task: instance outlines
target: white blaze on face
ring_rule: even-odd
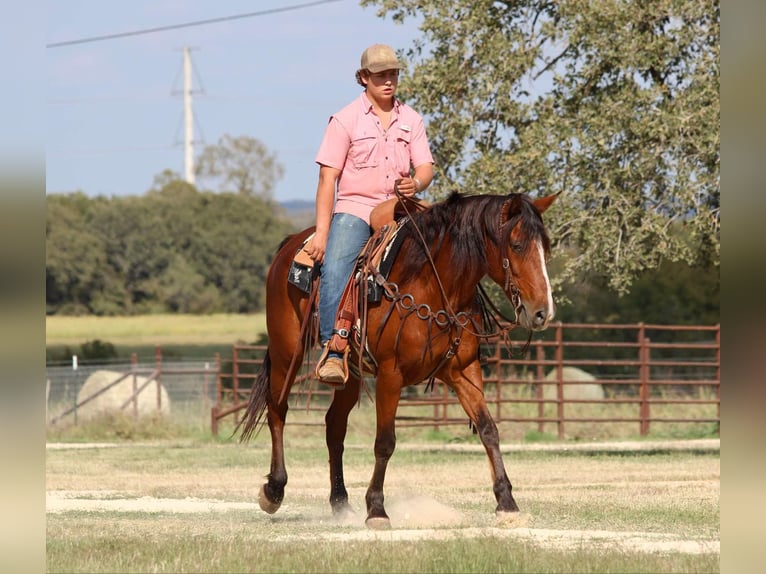
[[[548,276],[544,250],[541,242],[536,242],[538,255],[540,259],[540,264],[546,285],[547,293],[547,310],[546,319],[547,321],[552,319],[554,314],[554,304],[553,302],[551,285]]]

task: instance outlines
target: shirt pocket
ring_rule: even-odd
[[[398,167],[402,168],[409,169],[411,155],[410,146],[411,132],[399,129],[396,133],[395,147],[397,158]]]
[[[377,167],[378,164],[376,154],[377,138],[373,136],[361,135],[352,139],[349,151],[349,159],[354,167],[358,169]]]

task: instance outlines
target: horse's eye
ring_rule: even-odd
[[[521,243],[517,242],[512,242],[510,246],[512,251],[516,254],[521,254],[523,250],[523,247]]]

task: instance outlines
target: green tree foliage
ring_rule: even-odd
[[[101,200],[91,200],[80,192],[65,196],[57,195],[48,197],[46,224],[46,299],[48,311],[57,311],[66,314],[87,314],[100,307],[105,293],[110,291],[111,281],[114,277],[107,263],[107,252],[103,237],[93,230],[91,225]],[[122,294],[118,292],[113,296],[119,300]]]
[[[276,205],[261,199],[234,194],[208,194],[201,194],[195,228],[189,240],[188,251],[192,254],[195,267],[204,271],[207,280],[216,287],[222,298],[223,310],[231,312],[257,311],[262,309],[265,302],[264,284],[271,259],[278,245],[290,228],[280,216]]]
[[[202,181],[213,182],[217,187],[217,191],[235,192],[247,196],[257,196],[267,199],[271,198],[274,186],[284,173],[283,167],[274,154],[270,153],[266,146],[257,139],[245,136],[234,137],[224,134],[216,145],[206,146],[196,161],[196,175]]]
[[[276,205],[261,198],[232,193],[199,192],[192,185],[168,176],[161,187],[141,196],[91,199],[80,193],[48,196],[46,280],[48,313],[111,315],[163,312],[203,313],[210,312],[257,312],[263,309],[265,281],[269,263],[280,241],[293,230]]]
[[[571,286],[567,290],[568,304],[560,305],[557,311],[557,319],[564,322],[579,323],[639,323],[689,325],[714,325],[720,322],[720,279],[718,267],[692,267],[682,262],[663,261],[657,268],[642,273],[634,282],[628,295],[621,296],[609,288],[604,278],[595,277]]]
[[[560,201],[545,215],[560,261],[554,280],[559,285],[599,276],[617,293],[626,293],[635,277],[667,260],[701,266],[720,265],[719,8],[718,0],[571,0],[563,2],[536,0],[362,0],[362,6],[377,6],[379,16],[391,16],[395,22],[417,17],[423,36],[403,54],[410,67],[402,79],[400,94],[426,116],[438,180],[431,193],[440,198],[455,189],[477,193],[529,192],[542,195],[561,192]]]

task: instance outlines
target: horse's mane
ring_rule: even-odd
[[[477,273],[485,274],[488,266],[486,243],[487,239],[495,245],[507,244],[514,226],[520,224],[524,243],[518,247],[525,254],[530,240],[540,239],[547,255],[549,248],[549,239],[540,215],[531,199],[526,194],[492,195],[471,195],[454,192],[445,200],[435,204],[424,211],[412,214],[412,220],[402,227],[403,247],[399,253],[400,281],[406,281],[420,274],[426,265],[430,265],[417,230],[422,234],[425,243],[431,247],[431,256],[435,259],[448,237],[452,250],[450,258],[454,269],[467,276]],[[500,221],[505,202],[511,200],[507,221]]]

